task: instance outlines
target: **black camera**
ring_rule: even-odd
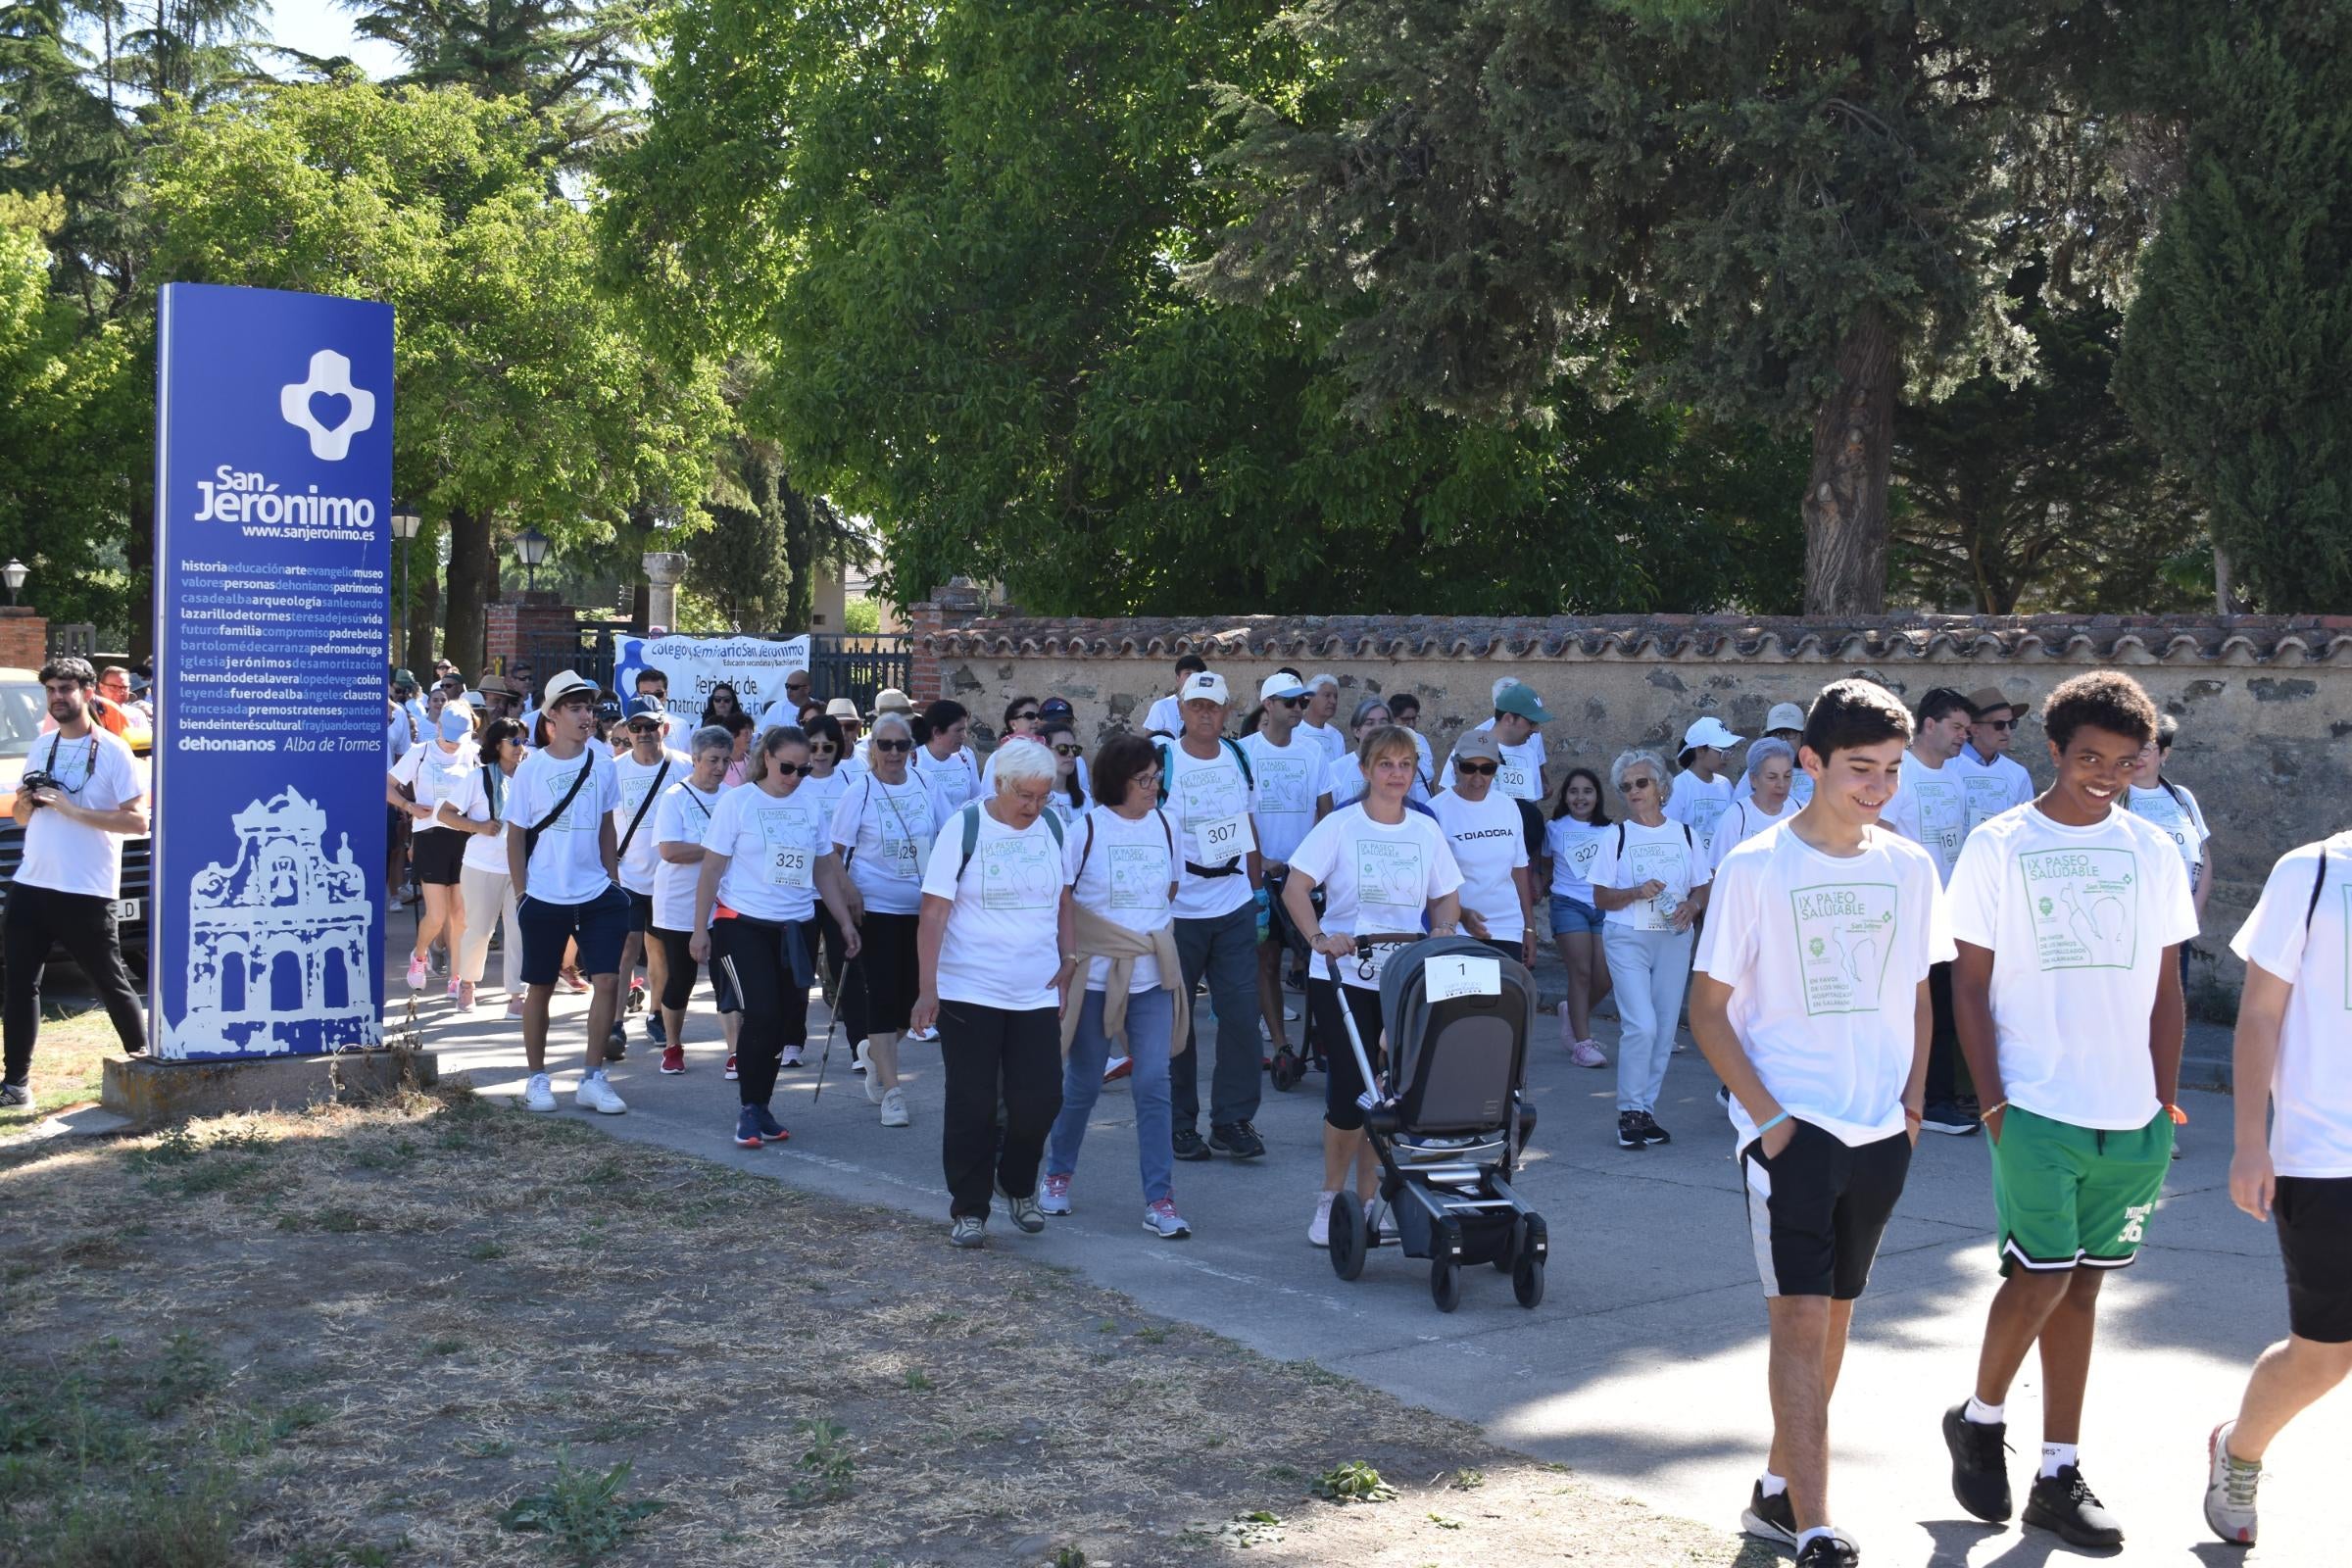
[[[32,807],[37,809],[41,804],[38,800],[35,792],[49,788],[62,788],[57,779],[43,771],[36,769],[27,769],[21,777],[18,793],[30,799]]]

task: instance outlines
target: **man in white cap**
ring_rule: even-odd
[[[1272,1051],[1287,1044],[1280,981],[1287,917],[1279,896],[1290,857],[1310,828],[1333,808],[1329,764],[1322,748],[1296,735],[1309,693],[1302,681],[1279,671],[1259,686],[1260,726],[1238,743],[1250,762],[1254,784],[1254,821],[1269,910],[1269,931],[1258,949],[1258,1001]]]
[[[632,905],[632,922],[620,953],[619,973],[632,990],[631,1004],[642,996],[660,997],[666,977],[665,950],[649,936],[654,928],[654,883],[661,861],[656,845],[654,807],[668,786],[692,771],[692,760],[665,745],[670,720],[663,698],[649,690],[629,700],[622,718],[629,749],[613,760],[621,800],[612,815],[617,839],[617,879]],[[625,1015],[632,1007],[625,1004],[612,1020],[608,1037],[607,1060],[620,1060],[626,1048]],[[664,1046],[658,1006],[648,1008],[648,1037]],[[647,967],[646,987],[635,986],[635,972],[641,956]]]
[[[1995,685],[1971,691],[1967,700],[1976,716],[1970,727],[1968,741],[1953,760],[1967,788],[1970,829],[2034,798],[2036,790],[2030,773],[2010,753],[2017,726],[2031,710],[2028,703],[2012,698]]]
[[[1716,823],[1734,800],[1734,783],[1725,771],[1729,751],[1745,741],[1712,715],[1705,715],[1687,726],[1677,762],[1682,771],[1674,778],[1664,815],[1690,827],[1702,860],[1711,863],[1712,835]]]
[[[1146,735],[1175,737],[1183,727],[1178,694],[1171,692],[1156,699],[1148,711],[1144,726]],[[1206,670],[1205,662],[1200,655],[1187,653],[1175,662],[1175,680],[1179,692],[1190,676]]]
[[[1342,728],[1333,723],[1339,704],[1338,678],[1327,672],[1318,672],[1304,682],[1308,697],[1299,733],[1322,748],[1327,761],[1335,766],[1341,764],[1351,749],[1349,738]]]
[[[1493,716],[1474,727],[1473,733],[1491,733],[1502,760],[1494,788],[1496,792],[1517,801],[1540,802],[1543,796],[1545,750],[1540,726],[1553,718],[1531,687],[1512,678],[1498,682],[1494,691]],[[1439,783],[1442,789],[1454,788],[1456,770],[1450,755]]]
[[[1253,780],[1250,762],[1238,744],[1224,735],[1229,690],[1222,675],[1203,670],[1188,675],[1179,694],[1184,729],[1175,739],[1154,738],[1163,770],[1162,804],[1175,824],[1183,872],[1170,910],[1187,995],[1206,976],[1216,1027],[1216,1059],[1212,1082],[1210,1138],[1204,1143],[1199,1133],[1198,1053],[1187,1045],[1171,1063],[1174,1155],[1181,1160],[1206,1160],[1214,1151],[1239,1159],[1262,1157],[1265,1146],[1251,1124],[1260,1102],[1262,1066],[1255,1017],[1259,906],[1263,903],[1262,868],[1252,814]]]
[[[1760,739],[1775,739],[1788,744],[1793,757],[1800,745],[1806,717],[1805,710],[1798,704],[1785,702],[1772,707],[1768,712]],[[1799,809],[1811,801],[1814,783],[1810,774],[1799,766],[1793,772],[1788,799]],[[1734,786],[1734,802],[1740,802],[1752,798],[1754,786],[1751,778],[1744,768]]]

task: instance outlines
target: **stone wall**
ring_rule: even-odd
[[[1245,701],[1277,665],[1333,673],[1343,686],[1342,719],[1361,696],[1410,690],[1423,701],[1421,727],[1442,755],[1459,730],[1490,715],[1493,682],[1506,674],[1534,686],[1558,720],[1545,727],[1552,784],[1572,762],[1600,769],[1629,746],[1668,752],[1690,720],[1709,713],[1752,737],[1771,704],[1805,701],[1826,682],[1851,674],[1870,675],[1911,699],[1936,684],[1968,691],[1989,685],[2035,704],[2068,675],[2106,664],[2130,671],[2182,726],[2168,774],[2197,793],[2213,830],[2214,886],[2192,983],[2210,1012],[2234,991],[2239,965],[2224,952],[2278,854],[2347,825],[2352,808],[2352,617],[1909,617],[1860,625],[1705,617],[1499,619],[1378,617],[1080,620],[957,618],[955,607],[921,605],[911,619],[917,702],[950,695],[969,707],[984,744],[1009,696],[1060,694],[1074,703],[1089,747],[1115,728],[1139,724],[1152,700],[1171,689],[1174,658],[1199,651]],[[2044,783],[2051,769],[2037,717],[2027,718],[2013,752]]]

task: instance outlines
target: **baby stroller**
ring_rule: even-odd
[[[1453,1311],[1460,1301],[1462,1266],[1486,1262],[1512,1276],[1516,1300],[1531,1310],[1543,1300],[1547,1240],[1546,1223],[1508,1185],[1538,1117],[1524,1096],[1524,1070],[1538,1001],[1533,979],[1525,967],[1474,939],[1427,938],[1391,954],[1381,976],[1381,1014],[1391,1048],[1387,1074],[1376,1076],[1351,1015],[1343,1007],[1348,1041],[1369,1089],[1362,1098],[1368,1138],[1384,1171],[1380,1192],[1392,1223],[1369,1229],[1357,1203],[1335,1201],[1328,1224],[1332,1268],[1345,1281],[1359,1277],[1369,1248],[1396,1244],[1407,1256],[1431,1259],[1431,1294],[1440,1311]],[[1500,993],[1430,998],[1428,960],[1448,957],[1478,958],[1498,965]],[[1327,973],[1337,982],[1337,965],[1326,956]]]

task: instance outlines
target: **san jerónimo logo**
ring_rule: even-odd
[[[373,528],[377,509],[369,498],[321,495],[317,485],[308,485],[301,493],[287,494],[263,472],[220,464],[212,479],[195,481],[202,498],[192,520],[363,530]],[[338,352],[322,348],[311,356],[306,379],[279,388],[279,413],[287,423],[304,432],[314,459],[338,463],[348,457],[353,438],[374,426],[377,396],[353,382],[350,359]]]

